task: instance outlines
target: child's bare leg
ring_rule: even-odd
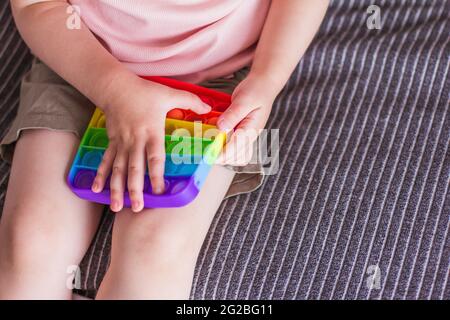
[[[73,134],[43,130],[28,130],[23,133],[16,146],[4,210],[0,223],[0,299],[28,298],[35,299],[43,298],[68,299],[72,296],[66,284],[68,277],[67,268],[71,265],[78,265],[89,245],[98,225],[102,210],[101,206],[83,201],[72,194],[64,181],[79,141]]]
[[[116,215],[113,231],[111,264],[97,295],[97,299],[187,299],[189,296],[197,257],[212,220],[234,176],[233,172],[222,167],[214,166],[199,195],[191,204],[181,208],[159,209],[148,209],[136,214],[127,208]]]

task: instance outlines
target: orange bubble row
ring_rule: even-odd
[[[181,120],[194,122],[195,121],[200,121],[203,123],[211,125],[216,125],[220,113],[216,112],[213,111],[207,114],[203,115],[199,115],[191,111],[184,110],[180,109],[173,109],[167,113],[167,117],[171,119]]]

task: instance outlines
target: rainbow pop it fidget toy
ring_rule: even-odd
[[[143,77],[146,79],[177,89],[188,91],[197,95],[213,109],[207,114],[199,115],[189,110],[173,109],[168,112],[165,122],[165,146],[166,156],[164,177],[165,181],[165,193],[158,195],[152,193],[149,176],[145,175],[144,192],[144,207],[148,208],[165,207],[178,207],[186,205],[197,196],[211,168],[221,151],[226,141],[226,134],[218,130],[215,125],[219,116],[231,104],[231,96],[225,93],[216,91],[199,86],[171,79],[158,77]],[[102,193],[93,193],[91,189],[96,173],[109,142],[105,126],[105,117],[101,110],[97,108],[92,117],[87,129],[84,134],[68,176],[68,182],[72,191],[81,198],[94,202],[105,204],[110,204],[110,193],[108,181]],[[131,206],[129,195],[126,189],[124,196],[124,204],[126,208]]]

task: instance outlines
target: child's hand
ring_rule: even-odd
[[[92,188],[93,192],[102,192],[108,176],[112,170],[110,182],[111,198],[111,209],[116,212],[120,211],[123,207],[123,200],[126,182],[131,202],[133,211],[137,212],[143,210],[143,193],[145,169],[147,162],[153,193],[158,194],[164,192],[164,179],[165,149],[164,142],[166,113],[174,107],[189,109],[199,114],[208,113],[211,108],[200,100],[196,95],[135,77],[124,85],[119,92],[112,92],[108,101],[107,106],[103,108],[106,118],[106,126],[110,142],[99,168]]]
[[[276,96],[268,87],[267,83],[261,78],[255,75],[249,74],[249,76],[240,83],[233,92],[231,105],[218,120],[218,127],[222,130],[227,131],[236,128],[216,163],[241,166],[248,164],[252,157],[252,145],[260,133],[260,130],[264,128],[271,111],[272,105]]]

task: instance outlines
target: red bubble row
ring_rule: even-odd
[[[226,101],[223,101],[211,98],[207,96],[199,95],[199,97],[202,101],[210,106],[211,106],[212,110],[218,112],[222,112],[226,110],[224,109],[227,109],[230,103]]]

